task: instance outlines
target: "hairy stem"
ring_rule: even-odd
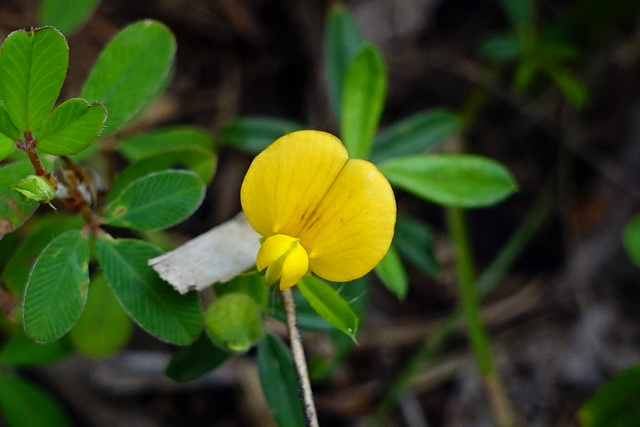
[[[302,403],[307,427],[319,427],[308,371],[300,330],[299,330],[296,317],[295,306],[291,289],[280,290],[280,293],[285,313],[291,349],[297,376],[300,396]]]

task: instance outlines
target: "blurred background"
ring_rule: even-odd
[[[345,2],[364,37],[382,52],[389,74],[387,102],[382,115],[382,128],[417,111],[442,106],[469,116],[463,138],[445,143],[505,163],[519,183],[519,192],[495,207],[468,211],[471,238],[479,272],[488,266],[522,224],[529,224],[531,233],[513,253],[514,261],[495,290],[483,300],[482,314],[491,336],[494,353],[507,392],[524,426],[577,426],[576,411],[609,378],[640,361],[640,270],[623,249],[623,230],[640,208],[640,2],[633,0],[535,0],[524,24],[510,13],[507,0],[358,0]],[[86,24],[68,38],[71,63],[61,99],[76,96],[101,49],[123,26],[143,18],[159,19],[175,33],[178,47],[175,74],[168,90],[123,135],[170,124],[196,124],[213,134],[219,157],[216,176],[198,213],[173,230],[178,244],[232,217],[240,210],[239,186],[252,157],[228,145],[217,133],[229,120],[246,115],[275,116],[303,123],[309,127],[338,133],[338,125],[330,109],[323,60],[324,25],[331,2],[319,0],[107,0],[100,2]],[[75,355],[48,367],[24,370],[24,375],[57,397],[77,426],[273,426],[262,394],[252,353],[236,357],[201,380],[182,384],[167,380],[162,373],[175,348],[137,330],[125,351],[109,358],[94,360]],[[407,263],[410,281],[407,295],[402,301],[374,282],[369,307],[358,337],[358,343],[331,376],[314,384],[321,426],[369,426],[372,415],[410,359],[458,304],[453,252],[447,238],[442,208],[397,191],[399,211],[419,218],[432,228],[435,256],[442,268],[434,278]],[[462,328],[458,330],[430,362],[421,365],[385,422],[389,426],[490,426],[494,422]],[[39,24],[39,0],[3,0],[0,4],[0,36]],[[536,46],[517,55],[509,52],[508,36],[519,35],[522,24],[536,35]],[[330,351],[324,334],[305,333],[304,340],[311,357]],[[267,327],[282,334],[284,327],[275,321]]]

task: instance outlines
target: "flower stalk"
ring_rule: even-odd
[[[307,367],[301,335],[297,322],[292,290],[288,288],[280,291],[280,294],[284,308],[291,350],[295,366],[298,383],[300,397],[302,402],[305,421],[307,427],[318,427],[319,425]]]

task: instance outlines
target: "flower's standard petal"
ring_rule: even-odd
[[[269,237],[264,241],[257,255],[256,263],[258,271],[267,269],[265,277],[267,285],[272,285],[279,282],[280,289],[286,289],[292,287],[299,281],[301,277],[307,273],[309,266],[309,258],[306,251],[300,243],[298,239],[286,235],[278,234]]]
[[[299,236],[302,246],[306,248],[309,254],[310,271],[327,280],[340,282],[354,280],[366,274],[376,266],[387,252],[393,237],[396,214],[396,206],[393,191],[389,183],[376,166],[365,160],[351,159],[345,165],[331,187],[313,213]]]
[[[266,237],[276,234],[284,234],[297,237],[314,212],[344,166],[348,159],[347,151],[339,139],[328,133],[310,130],[292,132],[280,138],[269,146],[254,159],[244,179],[241,190],[241,203],[245,214],[249,222],[258,233]]]

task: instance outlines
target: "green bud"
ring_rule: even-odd
[[[56,190],[46,178],[36,175],[31,175],[15,184],[12,188],[23,196],[26,201],[49,202],[55,197]]]
[[[220,297],[209,306],[204,315],[205,328],[214,343],[225,350],[239,353],[247,351],[260,339],[263,333],[263,324],[260,310],[258,305],[253,298],[243,293],[230,293]]]

